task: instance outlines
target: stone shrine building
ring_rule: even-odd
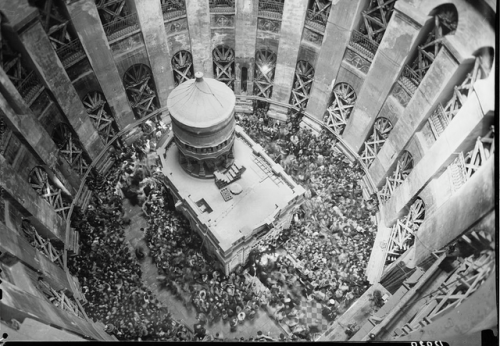
[[[165,176],[177,210],[182,212],[189,220],[192,228],[205,240],[204,244],[209,253],[217,257],[226,275],[239,265],[244,265],[251,250],[262,244],[268,244],[285,228],[289,227],[293,212],[302,203],[305,190],[294,182],[264,151],[262,147],[254,142],[235,122],[234,114],[235,104],[235,97],[233,92],[226,84],[210,78],[203,78],[203,73],[197,72],[196,77],[181,84],[170,93],[167,102],[172,121],[172,131],[157,152],[162,163],[162,170]]]

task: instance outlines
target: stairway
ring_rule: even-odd
[[[69,234],[68,237],[67,250],[75,255],[79,255],[79,232],[74,229],[75,228],[70,228]]]
[[[85,212],[87,209],[91,199],[92,195],[92,190],[90,190],[85,184],[84,187],[80,196],[79,200],[77,201],[77,205],[81,208],[82,212]]]
[[[219,171],[215,171],[214,173],[215,179],[215,183],[218,188],[221,189],[233,182],[239,179],[244,171],[246,170],[246,168],[242,166],[235,161],[224,174]]]
[[[103,156],[97,163],[95,167],[97,171],[101,174],[105,176],[107,175],[107,173],[114,163],[115,161],[111,156],[110,152],[106,152]]]

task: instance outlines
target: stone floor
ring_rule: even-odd
[[[158,274],[157,268],[152,262],[151,258],[148,255],[142,263],[142,278],[145,283],[156,296],[158,300],[162,302],[168,307],[174,318],[178,321],[183,323],[192,330],[194,325],[198,322],[195,309],[187,309],[181,301],[177,299],[167,290],[159,290],[156,278]],[[215,324],[205,326],[208,334],[214,335],[218,332],[223,334],[226,339],[230,339],[243,337],[246,339],[257,336],[257,332],[260,331],[274,339],[278,339],[279,335],[284,332],[281,326],[271,319],[265,310],[260,309],[253,321],[246,321],[238,326],[236,332],[231,332],[229,323],[224,323],[222,320]],[[131,219],[131,225],[125,229],[125,236],[130,245],[132,253],[136,246],[140,246],[145,249],[147,248],[144,238],[144,233],[139,229],[147,227],[147,222],[142,213],[142,209],[138,206],[132,206],[128,200],[124,200],[123,207],[125,213],[125,217]]]

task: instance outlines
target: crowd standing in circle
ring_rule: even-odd
[[[263,110],[258,109],[254,115],[237,117],[239,123],[306,191],[306,200],[289,228],[263,252],[253,253],[247,265],[226,276],[218,268],[216,259],[206,253],[200,237],[190,229],[188,220],[172,208],[158,162],[149,165],[148,155],[168,128],[158,120],[148,120],[146,135],[131,146],[124,146],[114,151],[115,165],[105,179],[95,172],[87,183],[94,191],[94,202],[85,215],[75,210],[72,225],[81,233],[81,253],[68,261],[71,273],[79,278],[88,303],[84,306],[88,316],[105,324],[108,332],[121,340],[145,340],[168,341],[201,340],[209,341],[228,340],[221,332],[209,335],[206,328],[221,320],[234,331],[257,317],[265,309],[279,323],[299,318],[298,305],[302,299],[316,299],[324,304],[324,317],[332,321],[369,287],[363,276],[376,232],[373,217],[376,210],[376,203],[363,201],[357,182],[362,172],[359,165],[350,163],[343,155],[334,149],[334,138],[326,133],[316,137],[309,131],[301,129],[293,121],[280,129],[271,125]],[[195,312],[199,323],[192,334],[186,327],[175,321],[167,309],[141,281],[140,261],[145,255],[137,248],[134,256],[125,242],[124,229],[130,221],[123,218],[122,202],[125,197],[141,206],[149,225],[144,231],[149,253],[159,271],[158,281],[188,308]],[[288,335],[266,335],[260,332],[253,338],[238,341],[310,340],[310,326],[295,323]],[[257,277],[266,289],[259,289]]]

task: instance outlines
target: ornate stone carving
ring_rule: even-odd
[[[267,19],[263,18],[259,18],[258,20],[258,24],[257,26],[258,30],[266,31],[275,33],[279,33],[280,31],[281,22]]]
[[[182,18],[184,19],[180,19],[167,24],[166,23],[167,35],[169,35],[184,31],[186,31],[188,27],[186,18]]]
[[[316,45],[321,45],[323,40],[323,36],[322,35],[307,28],[305,28],[304,31],[304,39]]]
[[[344,58],[345,61],[357,69],[365,74],[367,74],[370,67],[370,62],[367,60],[363,58],[355,52],[347,48]]]
[[[212,16],[212,26],[215,27],[234,27],[234,16],[230,15],[227,15],[217,14]]]

